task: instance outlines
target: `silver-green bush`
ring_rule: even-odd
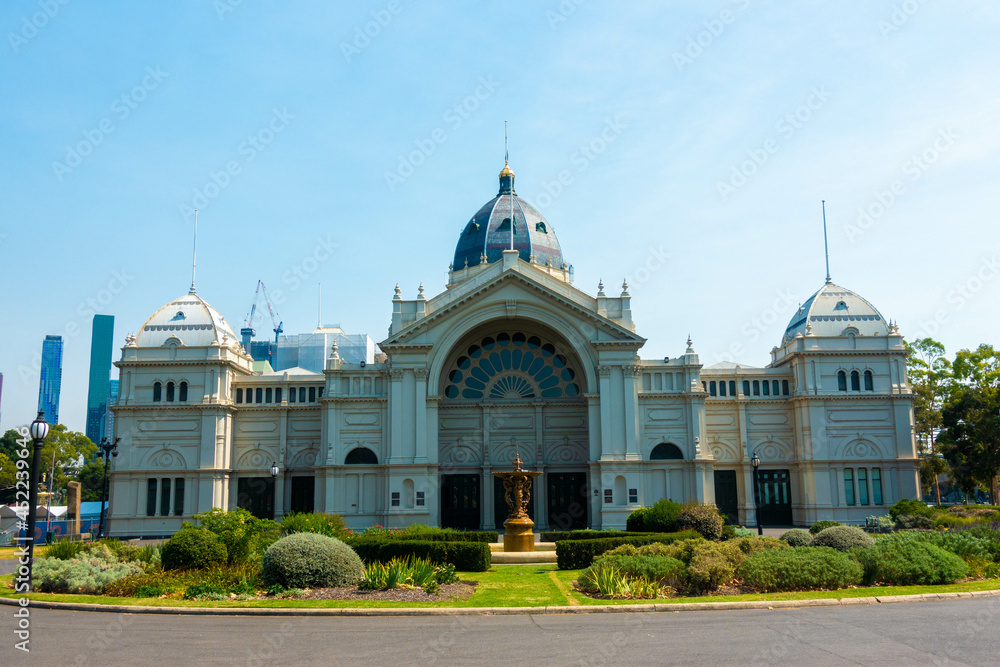
[[[290,535],[277,541],[265,551],[261,564],[261,577],[266,586],[278,584],[289,588],[326,587],[346,586],[355,584],[365,576],[365,569],[360,558],[349,546],[337,539],[314,533],[303,532]]]
[[[793,547],[808,547],[813,545],[814,539],[807,529],[791,529],[781,535],[780,539],[786,542]]]
[[[101,593],[106,585],[121,578],[142,573],[144,568],[136,562],[120,562],[108,548],[102,545],[99,549],[83,554],[78,558],[67,560],[48,558],[41,558],[36,561],[33,568],[33,582],[37,590],[44,592],[97,594]]]
[[[856,548],[865,548],[874,544],[875,540],[860,528],[852,526],[834,526],[821,531],[814,536],[813,546],[822,546],[831,547],[840,551],[846,552]]]

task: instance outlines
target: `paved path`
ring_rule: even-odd
[[[576,664],[837,665],[845,664],[916,665],[943,664],[1000,665],[1000,597],[937,602],[759,611],[522,616],[444,617],[266,617],[127,615],[34,609],[31,613],[31,653],[29,657],[13,648],[14,607],[0,607],[0,664],[142,665],[147,664],[299,664],[448,665]],[[519,655],[507,656],[514,647]]]

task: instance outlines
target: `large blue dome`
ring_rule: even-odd
[[[483,258],[489,263],[501,260],[503,251],[512,248],[518,250],[522,260],[545,265],[550,262],[553,267],[562,268],[564,261],[559,243],[551,226],[535,208],[517,196],[514,190],[514,175],[507,164],[499,174],[500,188],[498,195],[479,209],[463,229],[457,245],[453,263],[454,271],[480,264]],[[512,240],[511,218],[514,222]]]

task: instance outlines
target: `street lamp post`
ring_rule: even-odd
[[[272,476],[272,514],[271,518],[274,519],[276,515],[276,499],[277,495],[276,478],[279,471],[276,461],[273,461],[270,467],[270,472]]]
[[[759,498],[760,494],[759,475],[760,458],[755,451],[751,459],[751,463],[753,470],[754,500],[755,504],[755,516],[757,525],[758,535],[761,536],[763,535],[762,527],[760,517],[760,507]]]
[[[104,475],[102,489],[102,501],[98,537],[104,537],[107,509],[107,503],[109,492],[109,468],[110,460],[112,456],[116,458],[118,454],[117,444],[121,438],[115,438],[112,442],[105,436],[101,441],[99,445],[100,450],[102,450],[104,459]]]
[[[33,440],[33,453],[32,457],[29,496],[29,510],[26,533],[28,566],[28,590],[32,591],[33,556],[38,495],[38,486],[41,451],[46,437],[49,431],[49,425],[45,420],[43,411],[39,411],[36,418],[29,428],[29,432]]]

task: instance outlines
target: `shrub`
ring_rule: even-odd
[[[357,583],[364,575],[364,567],[360,558],[348,545],[338,539],[312,533],[296,533],[277,540],[265,551],[261,563],[261,579],[265,585],[279,584],[289,588],[326,587],[348,586]]]
[[[233,564],[218,563],[202,569],[174,570],[150,570],[117,580],[105,587],[103,594],[120,597],[141,597],[140,592],[145,588],[155,587],[162,590],[164,594],[179,592],[183,593],[189,586],[199,583],[209,583],[231,592],[255,591],[263,587],[259,580],[259,568],[253,564]]]
[[[33,565],[33,582],[38,591],[60,593],[79,593],[100,594],[107,585],[119,579],[141,573],[144,569],[137,563],[124,563],[117,560],[108,548],[104,546],[89,553],[81,553],[80,557],[67,560],[54,558],[40,558]]]
[[[626,520],[627,531],[640,532],[656,532],[663,533],[676,531],[678,524],[678,516],[683,506],[668,499],[661,499],[647,508],[640,508],[632,512]]]
[[[624,545],[640,546],[655,543],[668,544],[677,540],[686,540],[699,537],[694,531],[684,531],[682,532],[606,538],[556,541],[556,547],[557,561],[559,569],[582,569],[590,566],[596,557],[617,547]]]
[[[717,540],[721,539],[724,520],[717,507],[713,504],[702,504],[692,503],[683,506],[679,511],[676,518],[677,527],[683,530],[693,529],[706,539],[711,540]]]
[[[900,529],[906,530],[915,529],[919,529],[928,530],[934,527],[934,522],[930,517],[922,515],[915,515],[899,514],[896,519],[896,526]]]
[[[921,516],[932,517],[935,512],[922,501],[914,499],[901,499],[889,508],[889,513],[893,520],[897,520],[900,515]]]
[[[395,558],[417,557],[427,559],[436,564],[442,565],[450,563],[459,571],[487,571],[491,564],[491,554],[489,544],[481,541],[441,541],[412,539],[408,540],[377,538],[367,538],[362,536],[349,539],[349,543],[365,563],[379,562],[386,563]]]
[[[150,598],[159,597],[165,594],[165,590],[157,586],[142,586],[135,590],[135,593],[133,597],[140,598]]]
[[[948,513],[938,513],[932,520],[933,527],[947,529],[962,526],[970,526],[976,524],[976,519],[971,518]]]
[[[762,592],[802,590],[837,589],[859,584],[862,577],[862,568],[846,554],[827,547],[807,547],[762,551],[748,558],[738,567],[737,574],[746,585]]]
[[[815,535],[813,543],[816,547],[826,546],[845,552],[857,548],[864,548],[873,544],[875,540],[860,528],[852,526],[845,526],[841,525],[824,529]]]
[[[881,583],[893,585],[938,584],[951,583],[968,575],[968,567],[962,558],[928,542],[910,538],[899,539],[895,536],[888,536],[877,541],[869,547],[855,551],[854,556],[864,569],[863,582],[867,585]]]
[[[437,566],[425,559],[409,558],[394,558],[387,563],[372,563],[367,566],[364,576],[358,585],[359,589],[368,590],[390,589],[404,587],[422,587],[427,593],[436,594],[440,586],[459,581],[454,566],[448,564],[444,566]]]
[[[91,543],[79,541],[70,541],[68,538],[56,541],[47,548],[45,552],[45,558],[61,560],[69,560],[77,557],[82,553],[88,551]]]
[[[633,578],[642,578],[675,588],[685,581],[685,564],[676,558],[656,554],[644,555],[605,554],[594,561],[588,570],[582,573],[578,581],[582,586],[590,571],[600,567],[613,567],[626,576]]]
[[[161,561],[164,569],[195,568],[203,568],[212,564],[226,562],[227,558],[226,548],[215,534],[205,529],[187,528],[176,532],[161,548]]]
[[[280,524],[284,536],[300,532],[310,532],[341,539],[349,535],[353,532],[347,528],[345,520],[339,514],[317,513],[292,513],[283,517]]]
[[[646,598],[655,598],[659,596],[659,583],[643,577],[634,577],[622,572],[609,562],[604,564],[596,564],[581,575],[578,582],[582,590],[606,597]]]
[[[839,522],[828,520],[823,520],[815,523],[809,528],[809,532],[813,535],[815,535],[824,530],[831,527],[834,527],[844,525]]]
[[[808,530],[802,529],[791,529],[782,534],[780,539],[786,542],[793,547],[807,547],[812,546],[814,540],[812,535]]]
[[[184,593],[184,598],[195,600],[219,600],[228,599],[228,594],[226,590],[216,585],[209,583],[196,583],[188,587]]]
[[[687,585],[692,592],[701,593],[713,590],[733,579],[735,569],[733,560],[742,559],[742,554],[738,548],[734,548],[731,543],[716,543],[706,541],[694,546],[687,570]]]
[[[786,542],[778,538],[770,536],[749,536],[730,541],[729,546],[734,547],[738,547],[743,554],[749,556],[766,550],[777,549],[787,549],[790,545]]]
[[[547,531],[541,533],[541,541],[546,542],[556,542],[564,540],[576,540],[597,539],[621,537],[627,537],[645,534],[646,533],[631,533],[619,530],[605,530],[601,531],[588,529],[584,530],[562,531]]]
[[[208,512],[194,515],[200,527],[215,534],[226,549],[228,563],[239,563],[258,560],[265,549],[281,536],[281,526],[272,520],[257,519],[246,509],[239,508],[228,511],[215,508]],[[182,529],[195,527],[188,522],[183,522]]]

